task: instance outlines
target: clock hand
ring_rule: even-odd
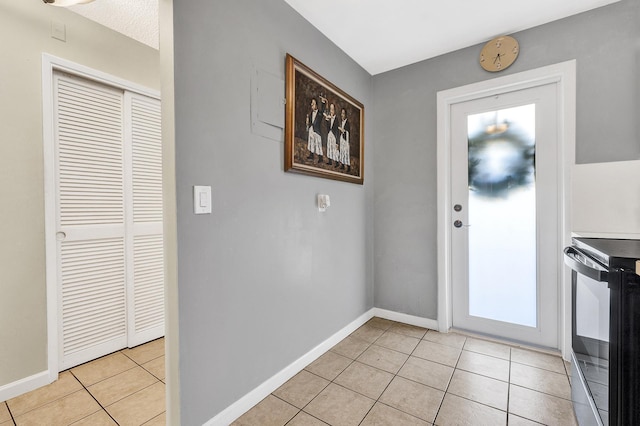
[[[497,55],[493,62],[495,65],[496,61],[499,62],[500,62],[500,56],[502,55],[498,54]]]

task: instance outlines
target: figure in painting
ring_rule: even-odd
[[[339,160],[341,164],[339,169],[344,169],[346,164],[347,168],[346,172],[350,173],[350,144],[349,140],[350,130],[350,124],[347,118],[346,108],[341,108],[341,115],[340,124],[338,128],[340,133],[339,146]]]
[[[329,114],[324,114],[328,125],[327,142],[327,150],[326,155],[328,159],[328,164],[331,165],[335,162],[335,166],[338,166],[339,157],[338,134],[339,121],[336,115],[335,105],[332,103],[329,107]]]
[[[322,110],[318,110],[318,104],[317,99],[312,98],[311,103],[311,111],[306,117],[306,125],[308,132],[308,145],[309,155],[307,159],[314,160],[314,154],[317,154],[319,158],[318,161],[323,162],[323,155],[321,131],[321,127],[326,99],[320,96],[322,103]]]

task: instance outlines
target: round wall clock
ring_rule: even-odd
[[[480,53],[479,62],[483,69],[492,72],[497,72],[505,69],[511,65],[517,58],[519,51],[519,45],[516,39],[510,36],[501,36],[493,39],[485,44]]]

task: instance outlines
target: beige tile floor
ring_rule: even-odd
[[[339,426],[470,425],[479,426],[576,425],[570,398],[570,384],[567,364],[558,357],[453,333],[445,334],[378,318],[374,318],[343,340],[234,422],[233,426]]]
[[[373,318],[311,364],[237,420],[233,425],[271,426],[331,425],[335,426],[412,425],[575,425],[570,399],[570,384],[565,363],[558,357],[452,333],[444,334],[378,318]],[[164,338],[132,349],[126,349],[61,373],[57,382],[0,404],[0,426],[21,425],[165,425]]]
[[[165,425],[165,391],[164,338],[130,349],[125,349],[60,373],[59,378],[56,382],[5,402],[0,402],[0,426],[19,425],[72,425],[76,426],[129,425]]]

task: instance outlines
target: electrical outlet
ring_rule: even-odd
[[[318,208],[320,212],[324,212],[330,205],[330,199],[329,195],[323,194],[318,194],[317,199]]]

